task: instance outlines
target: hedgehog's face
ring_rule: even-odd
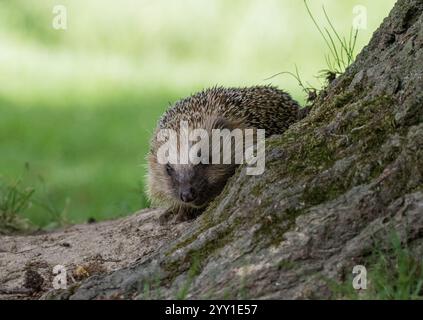
[[[201,164],[194,165],[192,164],[178,165],[167,164],[163,166],[163,169],[168,178],[168,187],[171,191],[173,199],[185,205],[196,207],[203,207],[221,192],[225,185],[229,177],[233,174],[235,167],[231,165],[221,165]]]
[[[149,158],[149,164],[148,183],[150,198],[158,203],[163,202],[171,202],[178,205],[182,205],[200,208],[205,206],[222,191],[229,177],[233,175],[237,166],[234,164],[210,164],[215,152],[221,153],[221,145],[212,146],[211,140],[205,139],[200,142],[206,144],[205,150],[209,150],[209,155],[197,154],[197,157],[208,159],[208,161],[201,161],[198,165],[190,162],[188,164],[172,163],[163,164],[163,162],[159,163],[157,154],[160,146],[157,142],[157,133]],[[221,128],[232,129],[235,125],[228,122],[220,118],[213,117],[207,120],[200,128],[207,130],[209,139],[211,139],[211,130]],[[194,144],[199,144],[195,142],[191,142],[189,149]],[[181,147],[178,143],[177,149],[178,153]],[[227,141],[223,141],[222,146],[228,143]]]

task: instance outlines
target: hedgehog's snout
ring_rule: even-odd
[[[181,201],[186,204],[192,206],[199,206],[203,205],[206,200],[205,193],[206,181],[204,173],[200,173],[197,166],[187,165],[166,165],[166,171],[173,189],[173,196]]]
[[[182,188],[181,189],[179,195],[180,195],[180,199],[184,202],[188,202],[186,203],[193,202],[197,197],[197,193],[195,189],[189,186],[188,187]]]

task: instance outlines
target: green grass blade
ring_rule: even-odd
[[[304,0],[304,3],[306,7],[308,13],[314,24],[318,30],[325,42],[327,46],[328,47],[332,54],[334,54],[334,52],[332,50],[331,46],[325,36],[323,32],[315,19],[310,9],[306,0]]]

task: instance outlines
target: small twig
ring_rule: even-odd
[[[277,73],[263,80],[265,81],[269,80],[277,76],[285,74],[292,76],[298,83],[298,84],[306,94],[309,94],[310,91],[317,91],[317,89],[313,88],[307,81],[307,85],[311,86],[310,87],[306,87],[302,81],[300,76],[299,73],[298,68],[295,64],[295,73],[287,71]]]
[[[288,72],[279,72],[267,78],[266,78],[262,80],[264,81],[270,80],[280,75],[285,74],[291,74]]]
[[[352,129],[351,132],[352,133],[360,130],[366,127],[366,125],[363,125]]]

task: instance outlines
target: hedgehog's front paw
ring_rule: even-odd
[[[177,215],[176,216],[175,220],[178,224],[179,223],[192,220],[199,216],[203,210],[199,209],[189,208],[180,208]]]
[[[159,216],[159,224],[162,225],[166,225],[174,215],[175,213],[173,209],[172,208],[168,208],[164,213]]]
[[[177,223],[179,223],[192,220],[199,216],[203,210],[201,209],[196,209],[188,207],[180,207],[178,208],[171,208],[167,209],[164,213],[160,215],[159,220],[160,225],[166,225],[170,222]]]
[[[189,210],[179,210],[175,218],[175,222],[178,223],[184,222],[193,219],[190,217],[190,213]]]

